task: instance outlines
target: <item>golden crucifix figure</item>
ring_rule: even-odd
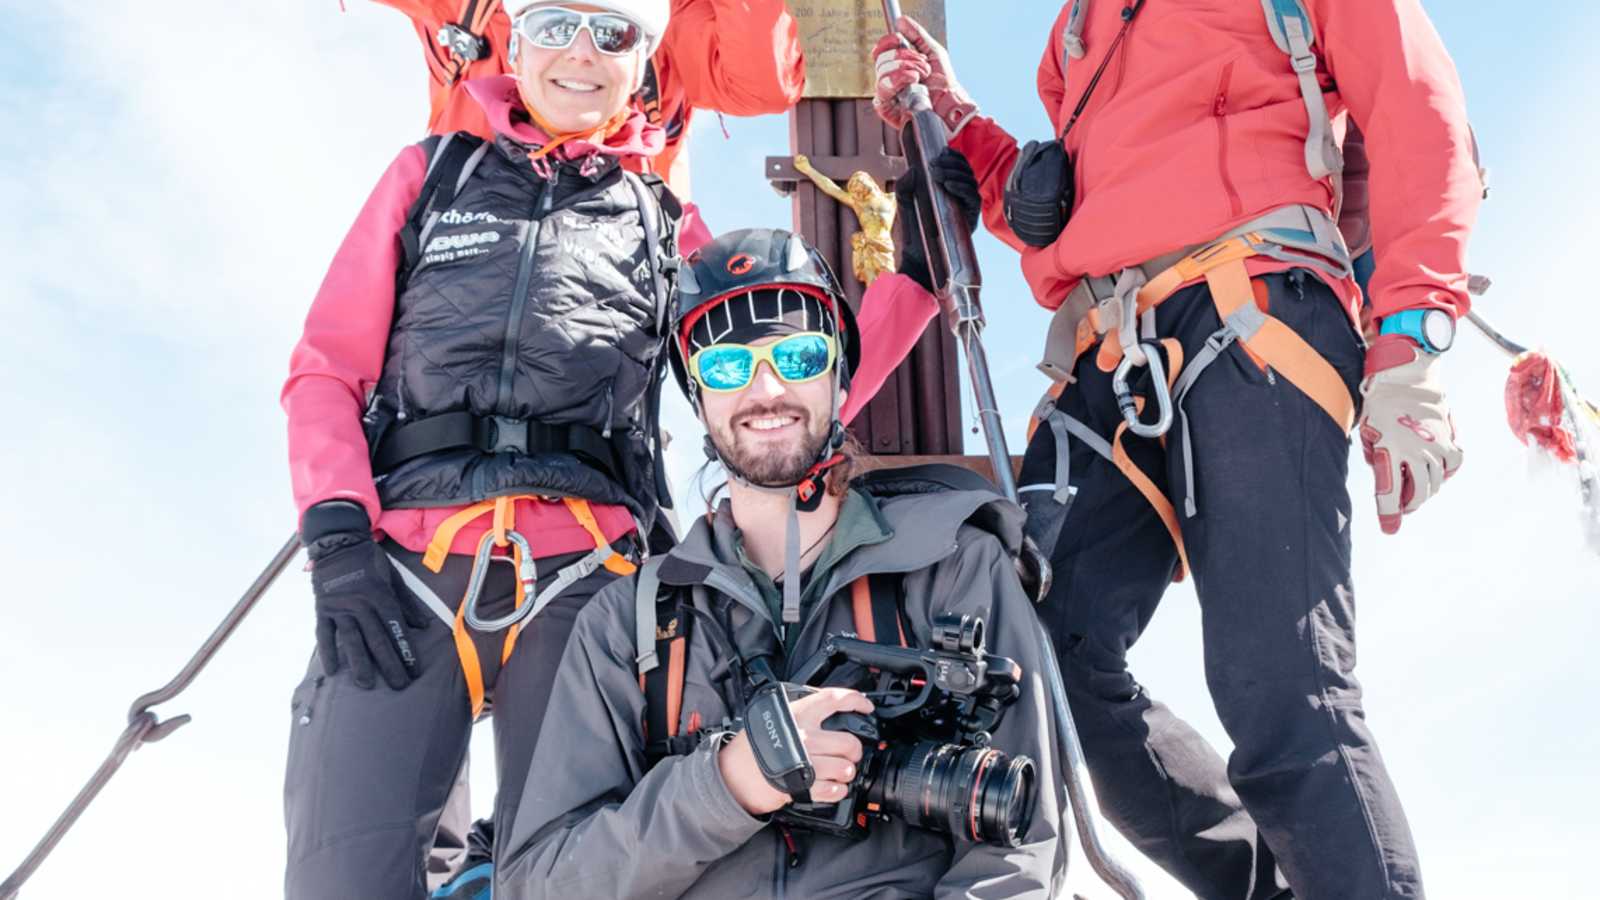
[[[852,174],[844,190],[835,182],[812,167],[805,155],[796,155],[793,160],[795,170],[805,175],[830,197],[854,210],[862,229],[851,236],[852,265],[855,276],[864,284],[869,285],[882,273],[895,271],[895,248],[893,240],[893,230],[897,208],[894,196],[881,189],[865,171]]]

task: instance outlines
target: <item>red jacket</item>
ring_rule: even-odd
[[[743,117],[783,112],[799,101],[806,80],[797,24],[783,0],[674,0],[670,26],[653,59],[659,91],[659,107],[647,110],[653,122],[667,129],[667,149],[635,170],[660,173],[680,198],[691,195],[687,156],[682,153],[695,107]],[[462,80],[507,74],[510,23],[498,0],[484,33],[490,55],[469,65],[454,82],[449,80],[452,60],[435,38],[444,23],[456,21],[463,5],[461,0],[375,0],[409,15],[423,44],[430,75],[430,133],[466,130],[487,138],[492,135],[480,111],[462,89]]]
[[[991,119],[974,119],[953,142],[971,161],[982,183],[986,225],[1023,253],[1023,269],[1039,303],[1055,309],[1084,275],[1100,276],[1205,241],[1276,207],[1297,202],[1333,212],[1332,184],[1312,179],[1305,169],[1306,110],[1287,57],[1272,41],[1260,3],[1247,0],[1197,5],[1151,2],[1144,7],[1066,143],[1076,161],[1077,201],[1069,225],[1052,247],[1027,249],[1009,233],[1001,213],[1001,197],[1017,151],[1016,141]],[[1472,161],[1463,95],[1453,64],[1417,0],[1305,0],[1315,28],[1318,69],[1331,115],[1347,112],[1363,128],[1371,160],[1370,216],[1378,266],[1372,282],[1372,313],[1381,316],[1405,308],[1437,306],[1460,313],[1467,309],[1465,251],[1481,193]],[[1058,134],[1123,23],[1117,0],[1091,0],[1083,36],[1088,55],[1067,63],[1062,38],[1071,2],[1054,23],[1038,72],[1038,91]],[[1355,310],[1361,299],[1352,281],[1332,285]],[[1257,271],[1284,268],[1260,259]]]

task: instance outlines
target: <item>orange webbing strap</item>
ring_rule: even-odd
[[[1241,336],[1244,347],[1279,373],[1316,403],[1346,432],[1354,425],[1354,405],[1344,381],[1333,367],[1312,347],[1279,319],[1263,313],[1261,323],[1253,335]],[[1237,264],[1210,269],[1205,276],[1220,317],[1225,322],[1247,304],[1255,305],[1250,276],[1240,260]]]
[[[515,527],[515,507],[512,497],[496,497],[493,502],[493,512],[492,529],[496,546],[504,548],[510,544],[506,534]]]
[[[609,542],[601,531],[588,501],[564,496],[563,501],[574,517],[594,541],[597,551],[610,549]],[[638,567],[613,550],[603,563],[604,567],[615,575],[626,576],[634,574]]]
[[[863,641],[874,644],[877,640],[872,616],[870,586],[866,577],[861,577],[852,582],[851,587],[853,617],[858,638]]]
[[[651,742],[678,736],[683,701],[688,643],[688,634],[681,633],[669,639],[657,641],[658,651],[666,655],[666,665],[639,675],[640,690],[645,694],[646,704],[644,726],[647,740]]]
[[[667,667],[666,730],[666,737],[675,737],[678,733],[684,690],[686,667],[687,639],[683,635],[670,641]]]
[[[1258,254],[1252,242],[1260,242],[1259,235],[1251,234],[1202,249],[1186,257],[1159,274],[1140,289],[1138,296],[1138,312],[1142,313],[1160,304],[1186,284],[1200,278],[1216,268],[1251,258]]]
[[[902,647],[909,646],[900,614],[900,578],[898,574],[879,573],[861,576],[851,583],[852,614],[859,639],[871,643],[891,643],[879,636],[893,635],[893,642]]]
[[[431,539],[423,558],[424,565],[434,573],[440,572],[455,538],[464,527],[494,509],[496,505],[496,501],[485,501],[466,507],[452,515],[439,525]]]
[[[1136,314],[1140,316],[1163,303],[1186,284],[1207,276],[1212,270],[1233,263],[1240,263],[1258,254],[1251,241],[1260,241],[1259,236],[1251,234],[1201,249],[1177,262],[1157,275],[1140,289],[1137,295]],[[1092,309],[1088,318],[1094,331],[1104,331],[1104,337],[1096,358],[1097,365],[1105,372],[1113,372],[1122,359],[1119,323],[1100,323],[1097,309]],[[1080,345],[1085,335],[1080,334]],[[1177,367],[1169,365],[1169,371]]]
[[[448,517],[434,532],[423,558],[424,565],[435,573],[441,571],[455,538],[463,528],[487,514],[493,514],[492,527],[483,537],[484,541],[493,540],[498,547],[512,546],[511,560],[520,570],[521,550],[512,544],[507,535],[515,526],[515,501],[523,499],[538,500],[533,494],[499,497],[469,506]],[[464,597],[455,619],[453,634],[458,656],[468,686],[474,720],[484,706],[485,688],[480,658],[465,626],[464,613],[466,605]],[[597,551],[611,550],[588,502],[571,498],[563,498],[566,507],[595,542]],[[615,551],[611,551],[603,564],[608,571],[624,576],[633,574],[637,567]],[[501,663],[509,662],[522,628],[519,622],[509,628],[502,647]],[[519,609],[529,599],[519,579],[516,584],[515,608]]]
[[[1153,508],[1168,532],[1179,554],[1179,568],[1173,580],[1178,581],[1183,580],[1189,568],[1186,551],[1175,507],[1155,484],[1134,462],[1128,455],[1121,441],[1129,426],[1124,421],[1118,427],[1112,440],[1113,453],[1112,461],[1116,468],[1126,477]]]

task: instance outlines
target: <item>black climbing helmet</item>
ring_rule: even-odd
[[[799,236],[782,229],[755,228],[732,231],[719,236],[689,255],[679,270],[671,319],[669,359],[680,388],[693,403],[696,395],[687,371],[687,329],[713,305],[754,290],[784,288],[799,290],[822,299],[834,313],[842,345],[841,363],[843,367],[840,387],[844,387],[860,360],[860,337],[854,315],[834,274],[819,252]]]

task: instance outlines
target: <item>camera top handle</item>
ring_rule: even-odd
[[[970,698],[980,707],[988,707],[984,700],[1007,702],[1016,695],[1021,675],[1020,667],[1010,658],[985,655],[980,644],[967,652],[905,648],[868,642],[848,637],[830,636],[814,655],[793,674],[793,683],[812,685],[842,663],[851,662],[902,677],[908,685],[919,689],[902,703],[878,706],[874,714],[881,720],[891,720],[920,711],[936,690],[955,699]]]

